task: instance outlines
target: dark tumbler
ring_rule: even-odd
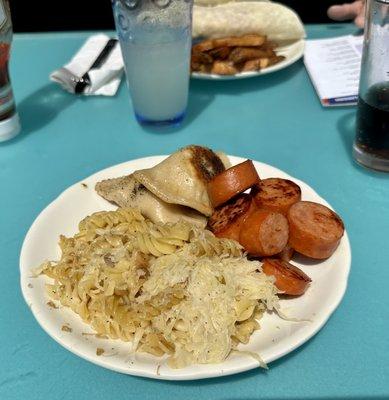
[[[356,126],[356,137],[353,148],[353,155],[357,162],[369,168],[389,172],[389,0],[367,0],[364,45],[362,58]]]

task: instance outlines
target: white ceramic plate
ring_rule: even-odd
[[[246,72],[240,73],[233,75],[225,75],[209,74],[196,72],[192,72],[191,75],[192,77],[197,79],[214,80],[231,80],[249,78],[267,74],[283,69],[296,62],[303,56],[304,52],[305,45],[305,41],[302,39],[291,44],[287,46],[277,48],[276,50],[277,54],[285,56],[284,60],[272,66],[263,69],[259,71]]]
[[[138,169],[150,167],[161,161],[166,156],[156,156],[131,161],[103,170],[68,188],[60,196],[41,212],[27,233],[21,252],[20,260],[21,286],[24,298],[41,327],[54,339],[65,348],[85,359],[109,369],[128,374],[160,379],[183,380],[207,378],[233,374],[258,367],[258,362],[249,356],[233,354],[223,364],[196,365],[177,370],[168,368],[163,359],[143,354],[129,355],[130,344],[118,341],[99,339],[94,336],[84,334],[93,332],[88,325],[84,324],[76,314],[63,307],[54,309],[47,304],[49,300],[45,292],[44,285],[51,280],[46,277],[33,278],[30,270],[47,259],[58,259],[60,254],[57,242],[60,234],[72,235],[77,231],[78,222],[87,215],[100,210],[110,210],[116,208],[95,193],[94,186],[100,180],[129,174]],[[273,314],[266,314],[260,322],[262,328],[253,335],[248,345],[242,345],[240,349],[258,352],[264,361],[268,363],[281,357],[297,348],[319,331],[339,304],[345,292],[351,261],[351,252],[347,234],[345,234],[338,248],[330,259],[317,263],[311,260],[295,259],[296,263],[311,277],[313,281],[307,292],[300,298],[281,300],[282,310],[290,317],[307,320],[311,322],[292,322],[284,320]],[[304,199],[328,205],[315,191],[306,184],[271,166],[258,162],[254,163],[261,177],[279,177],[292,179],[301,186]],[[233,164],[245,161],[237,157],[230,157]],[[105,350],[104,355],[96,356],[97,347]],[[65,325],[70,326],[73,332],[67,332],[60,329]]]

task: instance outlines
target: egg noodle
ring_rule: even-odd
[[[170,224],[156,224],[144,218],[137,209],[120,209],[113,211],[96,213],[79,222],[79,233],[69,238],[60,236],[61,260],[43,263],[38,271],[54,280],[46,286],[49,296],[75,312],[100,335],[131,342],[133,351],[146,352],[156,356],[168,355],[168,365],[174,369],[197,363],[220,363],[241,343],[247,343],[252,333],[259,328],[258,321],[266,310],[278,309],[277,289],[273,284],[274,278],[265,275],[261,270],[261,262],[247,260],[240,245],[233,240],[216,238],[210,231],[198,228],[186,222]]]

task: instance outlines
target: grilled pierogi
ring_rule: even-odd
[[[183,220],[196,225],[202,228],[206,227],[206,217],[195,210],[189,208],[184,206],[167,203],[157,197],[147,189],[140,183],[136,181],[133,175],[129,175],[121,177],[102,181],[96,184],[96,192],[105,199],[121,207],[132,208],[138,208],[143,215],[155,223],[174,223]]]
[[[205,147],[192,145],[181,149],[171,155],[166,159],[152,168],[137,171],[133,174],[136,180],[146,187],[150,191],[159,198],[168,203],[172,204],[176,204],[192,208],[207,216],[211,215],[213,210],[208,196],[206,186],[208,181],[221,172],[225,170],[223,162],[219,156],[211,150]]]

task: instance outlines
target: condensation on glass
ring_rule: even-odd
[[[124,61],[127,79],[133,107],[138,123],[154,125],[168,125],[180,123],[185,115],[188,98],[191,40],[191,24],[192,0],[112,0],[115,21]]]

